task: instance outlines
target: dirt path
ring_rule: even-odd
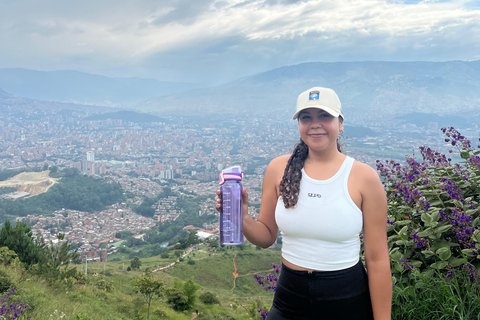
[[[161,271],[174,266],[175,264],[179,262],[179,259],[170,264],[153,270],[152,272]],[[181,258],[183,258],[193,251],[193,248],[187,248],[185,252],[181,255]]]
[[[233,274],[234,278],[233,283],[233,288],[231,290],[232,292],[235,288],[236,284],[236,278],[239,276],[237,270],[237,266],[235,261],[236,255],[236,253],[234,253],[233,263],[234,267],[234,271]]]

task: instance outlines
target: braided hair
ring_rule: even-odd
[[[302,176],[301,171],[304,166],[304,163],[308,155],[308,147],[304,141],[301,138],[300,141],[295,147],[288,161],[279,187],[280,191],[284,204],[285,208],[289,208],[295,206],[298,200],[299,191],[300,187],[300,181]],[[342,146],[338,138],[337,141],[337,150],[342,153]]]

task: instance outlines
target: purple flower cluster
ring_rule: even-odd
[[[468,273],[469,277],[471,280],[475,280],[480,281],[480,277],[477,271],[474,267],[474,266],[469,263],[465,263],[467,264],[464,264],[463,269],[465,271]]]
[[[447,167],[451,165],[451,158],[447,158],[444,154],[438,152],[426,146],[423,146],[419,148],[424,161],[425,162],[436,167],[437,168],[443,167]]]
[[[455,129],[453,127],[449,127],[447,128],[445,127],[441,129],[442,131],[446,136],[445,142],[450,142],[452,146],[457,146],[462,145],[460,146],[467,149],[471,148],[471,142],[462,135]]]
[[[0,319],[4,319],[9,320],[17,319],[22,316],[25,310],[28,306],[20,303],[21,304],[8,304],[7,301],[10,300],[15,291],[13,287],[6,295],[0,298],[1,307],[0,308]]]
[[[413,271],[417,269],[409,262],[407,258],[402,258],[400,261],[400,265],[402,266],[403,270],[406,270]]]
[[[257,281],[259,284],[263,286],[266,291],[271,290],[275,291],[277,287],[278,277],[279,274],[281,273],[282,265],[273,264],[271,265],[275,273],[274,274],[270,274],[270,273],[266,276],[261,276],[257,274],[254,275],[254,277]],[[266,318],[269,312],[262,308],[261,308],[257,310],[260,314],[264,320]]]
[[[444,177],[442,177],[440,181],[444,183],[442,189],[448,193],[448,194],[452,199],[463,200],[463,191],[457,187],[457,185],[452,181]]]
[[[412,158],[407,158],[407,162],[409,166],[402,167],[401,165],[393,160],[388,161],[384,164],[378,160],[376,162],[377,169],[380,173],[380,175],[386,178],[386,187],[392,192],[392,196],[395,198],[399,197],[408,203],[414,204],[422,195],[422,193],[414,187],[414,182],[421,178],[425,179],[426,174],[425,172],[426,166],[422,165]]]
[[[422,247],[427,246],[428,248],[428,240],[425,239],[420,237],[414,231],[411,235],[417,248],[424,248]]]
[[[469,163],[475,166],[479,169],[480,169],[480,156],[476,155],[472,155],[468,160]]]
[[[266,319],[269,313],[269,312],[264,309],[258,309],[258,313],[260,313],[260,315],[262,318],[264,320]]]
[[[278,278],[277,276],[281,271],[282,266],[280,265],[272,264],[272,268],[274,269],[275,273],[276,274],[270,274],[270,272],[267,276],[263,276],[256,274],[255,273],[254,277],[260,285],[262,285],[266,291],[271,290],[275,291],[277,286]]]
[[[472,249],[475,248],[475,244],[471,238],[476,228],[471,225],[473,220],[472,216],[466,215],[464,211],[457,210],[455,209],[451,209],[451,213],[448,214],[441,210],[439,212],[441,219],[447,221],[454,226],[455,234],[459,240],[460,243],[464,245],[464,247]]]

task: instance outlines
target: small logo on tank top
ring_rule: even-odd
[[[308,197],[316,198],[320,198],[322,197],[321,194],[313,193],[308,193]]]

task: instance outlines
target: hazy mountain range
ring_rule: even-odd
[[[385,117],[396,117],[412,113],[435,114],[448,120],[454,114],[458,119],[472,122],[477,121],[480,116],[480,61],[449,61],[447,62],[348,62],[328,63],[314,62],[282,67],[236,80],[216,87],[202,88],[197,84],[162,82],[150,79],[128,78],[112,78],[71,71],[61,71],[45,72],[20,69],[0,69],[0,98],[8,98],[10,94],[19,97],[44,100],[106,106],[114,105],[121,109],[127,109],[158,114],[175,113],[189,115],[219,113],[247,115],[282,114],[292,114],[295,107],[296,98],[299,93],[313,86],[326,86],[336,90],[343,105],[345,114],[365,119],[375,119]]]
[[[117,106],[126,105],[175,93],[199,87],[199,84],[184,83],[164,82],[152,79],[132,78],[114,78],[98,75],[66,70],[45,72],[18,68],[5,68],[0,70],[0,88],[13,95],[26,98],[53,101],[83,104],[93,104],[107,106]]]

